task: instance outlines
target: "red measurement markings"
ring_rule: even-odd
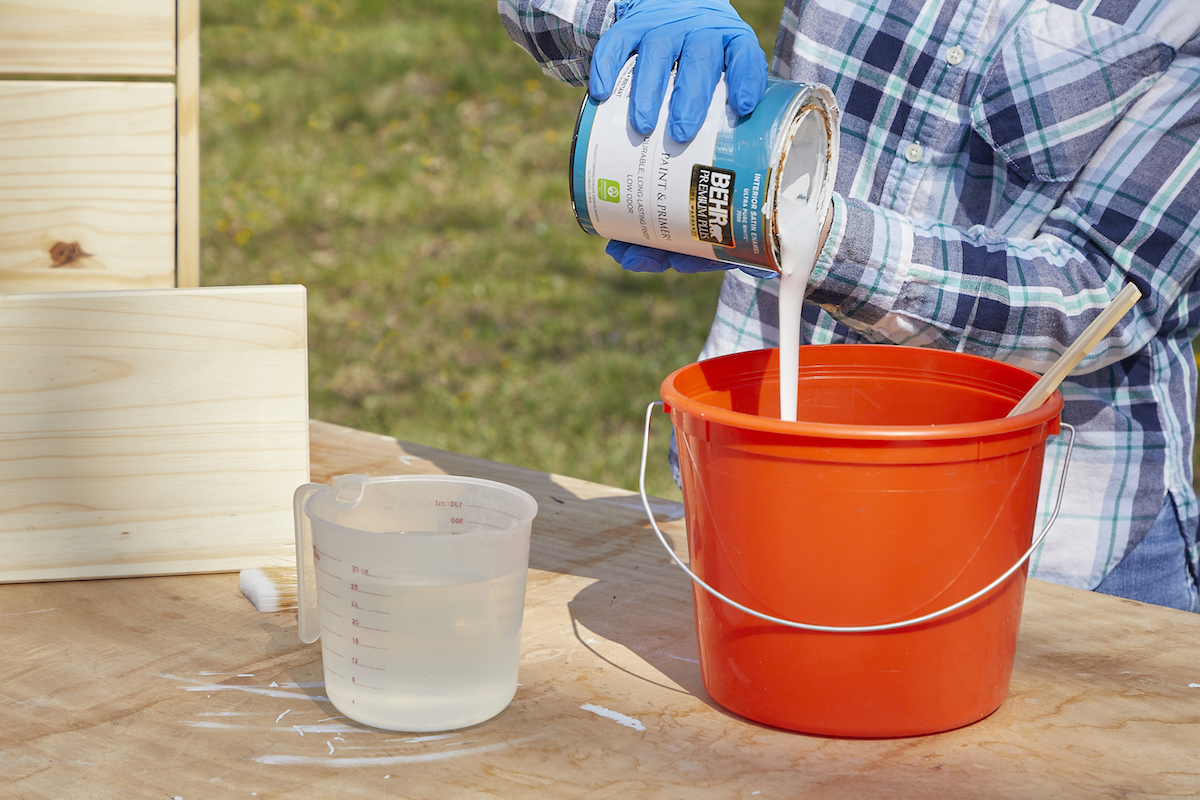
[[[351,679],[351,683],[358,687],[382,691],[382,687],[375,686],[363,683],[356,678],[352,676]]]
[[[314,560],[328,559],[340,563],[342,560],[332,556],[319,549],[314,546]]]
[[[362,625],[360,620],[354,617],[351,621],[352,626],[365,630],[368,630],[376,632],[389,633],[391,630],[371,627],[370,626]]]
[[[345,676],[332,669],[326,663],[325,670],[336,677],[344,681],[346,678]]]
[[[370,649],[385,652],[389,650],[389,648],[365,644],[361,642],[358,637],[352,637],[351,641],[354,645],[368,649]]]
[[[469,504],[464,507],[507,516],[515,520],[521,518],[521,516],[501,509]]]
[[[331,634],[340,638],[343,638],[343,634],[328,627],[323,625],[322,630],[329,634]]]
[[[365,611],[371,613],[386,615],[390,615],[390,612],[370,608],[362,606],[356,601],[351,600],[350,605],[353,610]]]
[[[332,592],[328,589],[324,587],[320,587],[320,591],[325,594],[336,599],[341,599],[339,595]]]
[[[351,591],[370,596],[381,597],[390,599],[392,595],[378,592],[371,592],[361,589],[357,583],[351,583],[350,586]]]
[[[376,580],[383,580],[387,581],[394,580],[394,578],[389,576],[381,575],[375,572],[372,572],[370,567],[363,567],[355,565],[351,565],[351,574],[357,575],[361,575],[365,577],[369,577]]]
[[[451,524],[463,524],[472,526],[497,530],[503,530],[509,526],[493,524],[480,519],[469,518],[465,516],[463,517],[450,517]],[[483,506],[469,504],[465,504],[464,508],[496,514],[501,514],[516,520],[521,517],[508,512]]]
[[[356,666],[362,667],[368,669],[379,671],[385,671],[385,668],[375,666],[363,663],[356,657],[351,657],[351,663]]]
[[[344,658],[344,655],[326,646],[324,649],[326,653],[330,654],[338,658]]]

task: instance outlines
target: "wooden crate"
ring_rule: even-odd
[[[0,292],[23,292],[199,286],[199,0],[122,0],[100,3],[89,0],[6,0],[0,4],[0,220]]]

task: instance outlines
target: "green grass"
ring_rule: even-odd
[[[308,289],[311,416],[485,458],[635,489],[644,409],[671,370],[696,360],[715,308],[720,275],[643,275],[624,272],[603,253],[604,241],[582,233],[573,218],[567,187],[569,147],[583,90],[552,82],[504,33],[491,0],[204,1],[202,23],[202,282],[206,285],[300,283]],[[774,1],[739,4],[769,47],[780,9]],[[654,459],[648,486],[655,495],[678,497],[661,459]],[[662,416],[652,446],[661,455],[669,428]]]

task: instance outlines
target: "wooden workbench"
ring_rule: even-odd
[[[347,722],[322,697],[320,647],[298,642],[293,614],[259,614],[239,592],[236,574],[0,585],[0,798],[64,798],[455,798],[947,798],[1200,797],[1200,617],[1033,581],[1029,586],[1011,694],[995,715],[962,730],[905,740],[836,740],[777,731],[734,717],[711,703],[700,682],[688,583],[647,530],[639,499],[621,490],[475,459],[316,422],[312,424],[313,480],[327,482],[334,474],[438,472],[479,475],[512,483],[535,495],[541,510],[534,527],[519,688],[511,707],[489,722],[456,733],[415,735],[375,730]],[[665,528],[682,550],[685,535],[678,520]]]

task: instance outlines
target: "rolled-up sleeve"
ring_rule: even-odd
[[[617,4],[608,0],[498,0],[498,11],[507,34],[537,61],[545,74],[566,84],[583,87],[587,85],[592,53],[600,36],[612,23]]]

